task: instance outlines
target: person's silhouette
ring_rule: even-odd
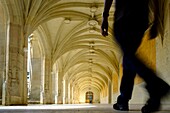
[[[166,95],[169,91],[170,87],[167,83],[157,76],[155,72],[144,64],[135,54],[137,50],[141,43],[144,34],[147,29],[149,28],[150,32],[150,39],[151,39],[155,38],[158,34],[157,28],[158,20],[156,16],[158,6],[155,6],[154,13],[154,18],[153,23],[151,27],[149,25],[149,0],[115,0],[115,5],[114,22],[113,27],[114,31],[113,31],[115,38],[119,44],[123,52],[123,74],[120,89],[120,94],[117,99],[117,103],[113,105],[113,108],[117,110],[128,111],[129,109],[128,103],[131,98],[134,84],[134,79],[137,73],[146,83],[146,88],[149,94],[149,98],[145,105],[142,108],[142,113],[150,113],[159,110],[161,98]],[[108,21],[109,11],[112,4],[113,0],[105,0],[104,8],[103,17],[101,28],[101,33],[104,37],[108,35]],[[157,0],[155,0],[155,5],[158,5]]]

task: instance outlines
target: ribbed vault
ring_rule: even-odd
[[[112,76],[118,76],[119,70],[119,64],[121,56],[120,52],[119,47],[115,42],[112,36],[112,15],[110,19],[109,36],[107,37],[102,37],[100,33],[100,27],[102,16],[103,4],[103,0],[93,0],[85,1],[79,0],[69,1],[63,0],[53,3],[53,5],[48,5],[50,9],[42,9],[37,12],[36,18],[32,18],[31,23],[33,23],[32,29],[40,35],[44,35],[41,37],[37,37],[40,41],[44,49],[46,54],[51,54],[52,60],[52,65],[55,64],[57,65],[59,71],[62,71],[63,77],[64,79],[68,79],[69,83],[80,91],[80,92],[86,88],[92,87],[96,89],[100,92],[105,90],[106,87],[108,87],[108,81],[112,81]]]
[[[2,3],[7,4],[10,16],[10,20],[19,23],[23,28],[25,38],[32,34],[34,43],[33,46],[34,51],[34,55],[32,55],[32,58],[43,58],[48,57],[48,59],[51,59],[51,66],[52,68],[55,64],[57,68],[55,72],[62,72],[62,76],[64,80],[68,80],[69,84],[70,84],[79,90],[79,92],[87,88],[91,87],[97,89],[99,92],[109,90],[105,87],[108,87],[108,83],[112,81],[112,76],[118,76],[119,72],[119,65],[121,57],[121,53],[119,47],[112,36],[112,30],[113,16],[112,16],[114,9],[112,8],[110,13],[109,24],[109,36],[105,37],[101,36],[100,29],[102,18],[103,4],[103,0],[65,0],[24,0],[23,2],[6,0]],[[14,11],[12,7],[16,7]]]
[[[117,95],[119,83],[122,73],[122,54],[118,45],[115,40],[112,32],[113,30],[113,25],[114,3],[110,11],[108,21],[109,19],[109,34],[107,37],[103,37],[100,32],[100,28],[102,21],[102,16],[104,1],[102,0],[0,0],[0,37],[1,41],[0,54],[1,52],[0,58],[1,64],[0,69],[2,85],[4,87],[1,87],[5,93],[0,93],[0,101],[3,94],[5,101],[6,104],[27,103],[27,96],[29,95],[30,99],[34,99],[34,101],[42,101],[39,103],[66,103],[66,101],[72,103],[85,102],[84,97],[87,92],[92,92],[97,98],[95,98],[97,103],[100,101],[104,103],[111,103],[112,98]],[[161,56],[156,52],[161,50],[156,50],[157,44],[158,40],[153,40],[148,43],[144,41],[136,54],[143,52],[143,53],[140,57],[146,59],[151,59],[151,62],[146,63],[154,69],[160,64],[156,63],[163,61],[156,58]],[[159,21],[163,23],[158,27],[161,35],[166,35],[163,37],[168,37],[169,27],[168,21],[169,15],[169,0],[161,0],[159,4],[161,8],[158,15],[160,15]],[[33,92],[28,93],[27,88]],[[148,38],[147,33],[149,32],[146,32],[145,38]],[[28,88],[27,84],[31,84],[29,88]],[[163,28],[166,28],[164,34]],[[137,83],[141,83],[140,79]],[[30,70],[27,70],[28,66]],[[29,77],[29,82],[27,81]],[[146,58],[143,55],[145,54]]]

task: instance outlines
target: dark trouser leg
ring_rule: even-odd
[[[130,64],[128,63],[130,63],[128,59],[127,59],[125,55],[123,58],[123,74],[120,87],[120,91],[121,95],[120,93],[120,98],[122,98],[126,101],[124,102],[128,102],[131,98],[134,84],[134,79],[136,75],[136,72],[132,69],[130,68]]]
[[[128,58],[131,63],[131,68],[133,68],[144,81],[145,81],[147,85],[146,87],[150,96],[159,97],[161,97],[159,96],[163,94],[161,94],[163,90],[161,89],[164,88],[164,85],[167,89],[168,88],[168,84],[162,80],[162,79],[158,77],[154,71],[145,65],[142,61],[138,59],[139,58],[135,56],[131,56]]]
[[[166,86],[167,89],[168,87],[167,83],[165,83],[162,79],[157,76],[155,72],[144,64],[135,54],[135,53],[141,42],[143,35],[142,31],[141,33],[135,33],[129,34],[131,33],[123,34],[123,33],[121,34],[125,36],[119,37],[117,39],[120,44],[120,45],[122,49],[128,65],[127,71],[132,72],[131,70],[133,70],[133,72],[135,72],[145,81],[147,85],[147,89],[150,95],[151,96],[160,97],[160,95],[163,95],[159,93],[162,91],[161,88],[162,86]],[[132,82],[134,79],[134,75],[127,73],[123,73],[123,76],[126,76],[122,78],[122,82],[124,82],[125,83],[121,83],[121,92],[123,92],[125,93],[120,95],[123,95],[127,94],[126,92],[128,92],[126,88],[131,86]],[[127,82],[131,82],[131,84],[129,83]],[[131,87],[130,91],[132,89]],[[130,95],[126,96],[128,97]],[[121,36],[120,33],[119,35]],[[129,84],[131,85],[126,85]],[[136,37],[138,38],[135,38]]]
[[[118,25],[118,26],[118,27],[115,27],[115,37],[116,38],[118,43],[119,43],[124,55],[123,58],[123,74],[121,83],[120,88],[120,93],[121,93],[118,99],[118,103],[121,102],[119,103],[123,102],[119,100],[125,100],[124,104],[125,103],[129,103],[128,102],[131,98],[133,89],[134,81],[134,79],[136,75],[136,71],[133,65],[131,58],[133,58],[134,57],[137,50],[139,46],[140,46],[144,31],[143,32],[139,32],[127,31],[124,28],[126,27],[121,28],[120,26],[124,26],[123,23],[124,22],[119,22],[115,23],[115,26]],[[128,26],[127,24],[126,28]]]
[[[124,23],[121,20],[113,25],[118,25],[118,26],[113,28],[115,28],[115,37],[120,45],[120,46],[122,50],[124,55],[123,58],[123,74],[120,89],[120,94],[117,99],[117,103],[113,105],[113,108],[117,110],[121,110],[126,111],[128,110],[128,103],[131,98],[133,89],[134,81],[134,79],[136,75],[136,71],[132,65],[132,63],[130,59],[128,59],[135,55],[136,51],[138,48],[141,42],[143,36],[143,32],[137,33],[139,32],[133,32],[133,30],[131,31],[127,31],[125,30],[129,28],[122,27]],[[129,27],[129,25],[125,26],[127,25],[124,26]]]
[[[141,42],[143,35],[143,33],[141,32],[129,32],[124,31],[117,34],[116,38],[120,45],[124,54],[124,56],[126,59],[128,68],[127,69],[125,65],[125,69],[123,72],[123,76],[121,86],[120,92],[121,90],[121,94],[118,98],[118,102],[120,97],[126,97],[130,99],[130,91],[132,94],[132,88],[133,90],[132,83],[133,85],[134,75],[130,72],[135,72],[145,81],[147,85],[146,88],[148,91],[150,98],[147,105],[143,107],[142,112],[145,113],[150,113],[150,112],[158,110],[160,105],[160,99],[168,92],[170,88],[169,85],[156,75],[156,73],[151,69],[144,64],[135,54],[135,53]],[[123,98],[120,98],[121,102],[125,102],[121,100],[123,99],[127,101],[127,100]],[[129,89],[127,88],[132,87]],[[117,106],[120,108],[118,105]]]
[[[131,63],[132,63],[131,67],[134,68],[140,77],[143,78],[146,83],[146,88],[148,92],[150,97],[147,102],[147,103],[142,109],[142,113],[149,113],[159,110],[161,98],[167,94],[168,94],[168,91],[170,91],[170,86],[155,74],[153,70],[149,68],[135,56],[132,56],[128,58]]]
[[[120,94],[117,99],[117,103],[113,105],[113,108],[117,110],[127,111],[129,110],[128,103],[131,98],[134,84],[134,79],[136,75],[136,72],[130,68],[130,65],[128,60],[125,55],[123,58],[123,74],[120,87]]]

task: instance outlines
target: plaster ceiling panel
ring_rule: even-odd
[[[91,14],[92,10],[91,12],[91,7],[96,7],[95,11],[94,11],[96,15],[101,14],[102,10],[103,12],[103,8],[102,5],[103,7],[103,2],[105,1],[101,0],[69,0],[70,3],[74,3],[73,7],[64,7],[65,10],[71,10],[80,12],[88,14]],[[68,0],[62,0],[57,4],[67,4],[68,2]],[[81,5],[78,3],[83,3]],[[112,8],[111,9],[112,11]]]
[[[54,48],[58,48],[59,46],[64,47],[66,47],[70,45],[71,46],[73,46],[69,44],[72,42],[74,41],[71,39],[75,37],[71,36],[76,33],[76,31],[77,33],[79,29],[75,28],[82,22],[80,21],[72,21],[68,24],[67,24],[63,22],[62,26],[60,27],[60,31],[58,33],[55,37],[52,38],[54,38],[53,42],[55,42]],[[66,44],[67,42],[68,44]],[[67,45],[64,45],[65,44]]]
[[[82,13],[86,14],[91,15],[90,8],[91,7],[78,7],[75,5],[74,7],[66,8],[64,8],[64,10],[69,11],[73,11]]]
[[[65,19],[62,18],[54,18],[56,19],[49,20],[46,24],[48,28],[49,34],[50,32],[51,40],[52,44],[54,44],[55,38],[61,25],[63,20]]]
[[[85,35],[89,35],[89,38],[86,40],[91,40],[90,35],[96,35],[96,38],[100,38],[100,34],[101,36],[100,32],[98,32],[94,29],[96,28],[92,29],[89,27],[86,28],[88,29],[84,32],[80,34],[81,36]],[[92,30],[93,30],[93,31],[92,32]]]
[[[79,2],[88,3],[92,3],[103,2],[103,0],[62,0],[58,3],[68,3],[68,1],[71,2]]]

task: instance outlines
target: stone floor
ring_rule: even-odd
[[[140,110],[140,108],[143,106],[141,105],[130,105],[130,111],[128,112],[123,111],[123,112],[113,110],[111,104],[79,104],[68,104],[64,105],[37,105],[19,106],[0,106],[0,113],[141,113]],[[170,113],[170,105],[164,105],[161,110],[155,113]]]

